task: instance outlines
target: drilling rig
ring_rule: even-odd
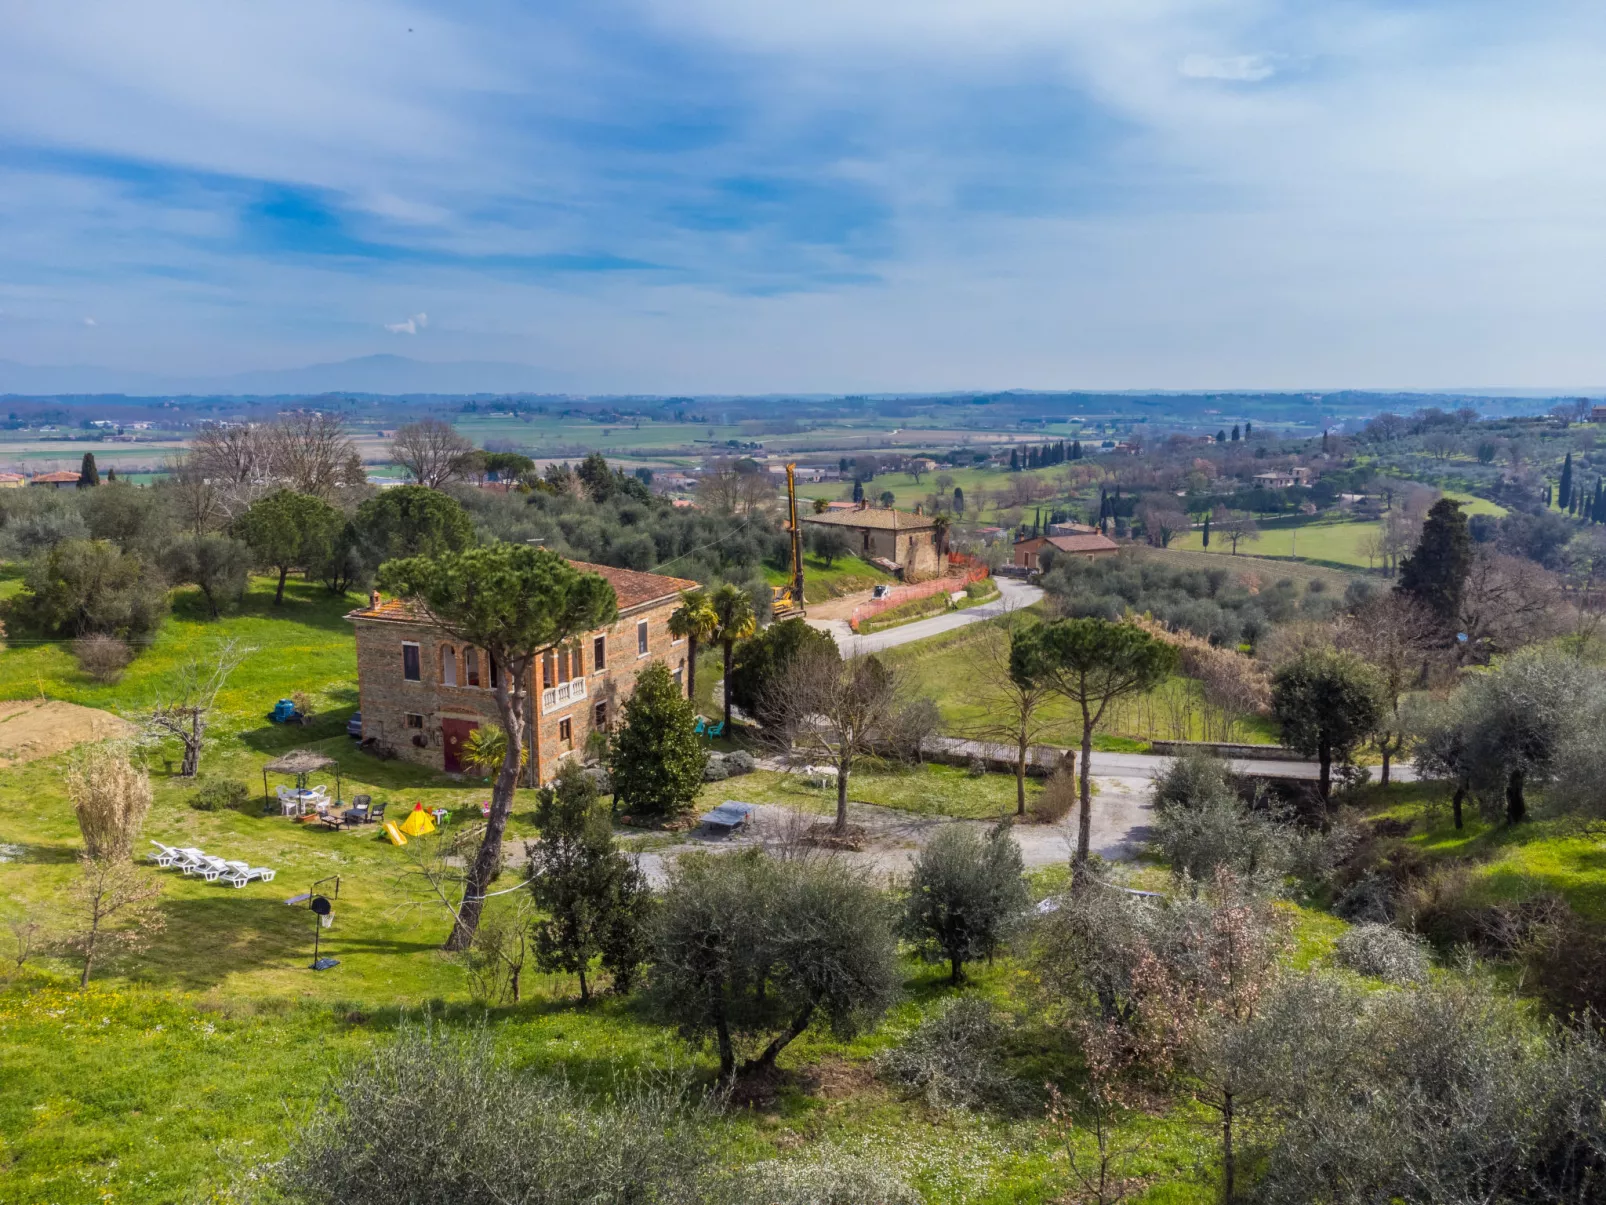
[[[776,620],[804,617],[804,579],[802,534],[795,485],[795,463],[787,463],[786,468],[788,504],[788,528],[790,536],[789,584],[774,589],[773,613]]]

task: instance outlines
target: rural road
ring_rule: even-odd
[[[832,635],[844,656],[872,653],[948,632],[976,622],[997,617],[1033,604],[1044,595],[1040,588],[1015,579],[996,578],[1001,596],[994,601],[964,610],[913,622],[879,633],[863,636],[855,636],[846,620],[836,619],[808,620],[811,625]]]

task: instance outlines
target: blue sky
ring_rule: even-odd
[[[661,392],[1008,388],[1583,387],[1606,381],[1606,8],[1598,4],[1175,0],[559,0],[544,5],[102,0],[55,6],[0,0],[0,360],[210,375],[391,352],[432,360],[507,360],[543,366],[576,390]]]

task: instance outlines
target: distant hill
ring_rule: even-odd
[[[99,394],[227,396],[305,394],[352,392],[388,395],[548,392],[564,388],[563,375],[525,364],[491,361],[423,361],[390,354],[380,354],[294,368],[256,371],[209,378],[168,376],[95,367],[35,366],[0,360],[0,394],[43,396]]]

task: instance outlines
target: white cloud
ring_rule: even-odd
[[[400,322],[384,324],[384,328],[390,333],[397,334],[415,335],[421,330],[427,327],[429,323],[428,314],[420,312]]]
[[[1237,82],[1259,82],[1274,76],[1276,69],[1269,56],[1254,54],[1224,56],[1200,54],[1190,54],[1181,61],[1178,72],[1185,78]]]
[[[83,326],[92,328],[98,325],[96,318],[86,316],[82,320],[82,324]]]

